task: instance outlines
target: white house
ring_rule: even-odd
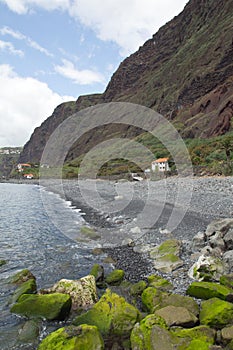
[[[163,172],[170,171],[170,168],[168,162],[169,158],[160,158],[156,160],[151,163],[151,166],[152,172],[157,172],[155,171]]]

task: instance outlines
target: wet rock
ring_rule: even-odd
[[[184,307],[177,307],[170,305],[155,311],[155,314],[163,318],[169,327],[174,326],[178,326],[186,328],[190,328],[195,326],[198,320],[198,318]]]
[[[75,310],[79,308],[86,307],[95,303],[96,303],[98,299],[97,294],[95,280],[95,276],[89,275],[77,280],[71,280],[63,279],[58,282],[51,288],[45,291],[48,293],[61,293],[66,294],[70,296],[72,300],[72,309]]]
[[[212,327],[216,329],[220,329],[233,323],[233,304],[229,302],[221,300],[217,298],[212,298],[201,303],[200,320],[200,324],[205,325]]]
[[[41,326],[40,321],[36,320],[30,320],[26,322],[25,323],[22,328],[19,332],[19,336],[18,338],[19,342],[24,343],[32,343],[36,341],[39,335]]]
[[[26,269],[20,271],[11,277],[10,282],[16,284],[21,284],[31,279],[37,280],[30,270]]]
[[[29,279],[29,280],[21,284],[15,291],[11,299],[11,303],[13,303],[17,302],[20,297],[24,294],[34,294],[36,292],[37,288],[35,279]]]
[[[90,272],[90,275],[94,276],[95,278],[96,283],[99,284],[97,283],[102,283],[104,279],[104,270],[103,266],[98,264],[94,264]]]
[[[114,270],[107,275],[105,280],[107,284],[112,285],[119,285],[122,281],[125,275],[124,271],[120,269],[116,269]]]
[[[106,293],[100,299],[90,310],[83,314],[75,318],[74,325],[88,324],[96,326],[103,335],[108,335],[108,334],[124,336],[129,335],[135,324],[138,320],[140,315],[138,310],[133,306],[127,303],[125,299],[107,289]]]
[[[81,325],[77,327],[72,326],[64,328],[61,328],[47,336],[41,343],[38,348],[38,350],[74,350],[78,349],[93,350],[104,350],[104,343],[102,338],[98,330],[95,326]]]
[[[43,295],[25,294],[19,298],[18,302],[11,307],[11,312],[17,314],[31,318],[40,318],[50,320],[64,320],[68,315],[70,311],[71,307],[71,299],[69,295],[57,293],[52,294]]]
[[[216,297],[220,299],[229,301],[233,301],[233,290],[222,285],[216,283],[210,282],[194,282],[188,287],[187,292],[187,294],[193,297],[199,298],[202,299],[208,299]]]

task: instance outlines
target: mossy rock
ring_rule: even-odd
[[[176,336],[176,337],[189,339],[191,341],[195,340],[199,340],[203,342],[210,344],[208,345],[213,345],[215,341],[216,333],[217,332],[209,327],[205,326],[201,325],[203,326],[198,326],[193,328],[187,329],[180,328],[176,328],[170,331]]]
[[[169,327],[174,326],[179,326],[187,328],[193,327],[197,324],[198,318],[192,313],[184,307],[177,307],[170,305],[156,311],[155,314],[158,315],[164,319],[166,323]]]
[[[171,240],[167,240],[157,247],[152,250],[151,250],[150,254],[151,258],[156,258],[160,256],[160,257],[168,254],[177,255],[179,255],[181,246],[181,241],[174,239],[169,239]]]
[[[229,325],[233,324],[233,304],[229,302],[221,300],[217,298],[213,298],[202,302],[201,306],[200,317],[200,324],[209,326],[217,329],[221,329],[228,325]]]
[[[125,299],[107,289],[105,294],[101,298],[88,312],[77,317],[74,321],[74,325],[79,325],[84,324],[95,325],[100,331],[104,335],[110,334],[123,336],[129,334],[137,321],[139,320],[140,314],[138,310],[133,306],[127,303]]]
[[[21,284],[31,279],[37,280],[30,270],[26,269],[20,271],[11,277],[10,282],[16,284]]]
[[[11,303],[13,303],[17,302],[20,297],[24,294],[34,294],[36,292],[37,288],[35,279],[29,279],[29,280],[21,284],[15,291],[11,299]]]
[[[232,288],[233,290],[233,274],[228,274],[226,275],[222,275],[220,278],[220,284],[221,284],[229,288]]]
[[[144,309],[152,313],[156,306],[160,305],[164,294],[165,295],[167,294],[160,291],[160,290],[153,287],[147,287],[143,292],[141,298]]]
[[[0,260],[0,267],[6,264],[8,262],[5,260]]]
[[[95,326],[81,325],[77,327],[72,326],[64,328],[61,328],[47,336],[41,343],[38,348],[38,350],[98,350],[104,350],[104,343],[101,335],[98,330]]]
[[[16,304],[11,307],[11,312],[17,314],[31,318],[40,318],[50,320],[64,320],[68,315],[70,311],[71,307],[71,298],[69,295],[58,293],[41,295],[29,294],[25,294],[21,296]]]
[[[154,311],[167,306],[172,305],[170,306],[180,307],[184,307],[196,316],[198,316],[199,312],[199,307],[196,301],[192,298],[188,296],[184,296],[179,294],[171,293],[173,294],[166,294],[164,293],[160,301],[160,303],[155,306],[153,310]]]
[[[19,333],[18,341],[22,343],[32,343],[36,341],[39,336],[41,324],[40,325],[40,321],[36,320],[30,320],[26,322],[25,323]]]
[[[187,292],[187,294],[193,297],[194,297],[202,299],[208,299],[216,297],[223,300],[232,301],[233,299],[233,292],[231,289],[217,283],[209,282],[194,282],[188,287]]]
[[[173,284],[164,278],[163,278],[159,276],[153,275],[154,276],[150,276],[150,278],[148,278],[149,285],[150,287],[154,287],[159,289],[163,291],[170,291],[174,288]],[[153,278],[151,277],[155,276],[158,277],[153,279]]]
[[[119,269],[116,269],[114,270],[107,275],[105,280],[107,284],[112,285],[119,285],[122,281],[125,275],[124,271]]]
[[[95,277],[96,284],[97,283],[102,283],[104,279],[104,270],[103,266],[98,264],[94,264],[91,269],[90,274],[91,275]]]
[[[233,325],[226,327],[221,330],[221,341],[225,344],[226,344],[232,341],[233,339]]]
[[[132,350],[174,350],[179,343],[179,339],[171,333],[168,330],[167,326],[165,322],[162,318],[157,315],[149,315],[144,318],[141,322],[136,324],[133,329],[131,333],[131,338],[130,336]]]
[[[82,226],[80,229],[81,234],[81,238],[95,240],[97,240],[101,238],[100,234],[97,233],[93,228],[86,226]]]
[[[192,340],[188,346],[184,346],[177,348],[180,350],[210,350],[211,348],[211,344],[209,344],[202,340],[198,339],[193,339],[195,340]]]
[[[147,288],[147,283],[144,281],[142,280],[132,285],[130,289],[130,293],[132,296],[136,296],[141,295],[143,291]]]

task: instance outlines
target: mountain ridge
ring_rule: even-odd
[[[190,0],[180,14],[160,28],[158,32],[134,53],[124,60],[113,75],[103,94],[80,96],[77,101],[64,103],[56,108],[53,114],[36,129],[25,146],[20,157],[20,161],[39,162],[45,145],[49,137],[56,127],[69,116],[83,109],[99,103],[118,102],[133,102],[154,109],[170,120],[184,138],[204,137],[205,138],[222,135],[232,130],[233,98],[233,0]],[[88,137],[82,142],[77,143],[73,151],[73,157],[77,157],[87,150],[87,141],[92,145],[92,138]],[[126,135],[124,128],[118,132]],[[69,160],[73,158],[68,155]],[[98,142],[98,138],[93,141]]]

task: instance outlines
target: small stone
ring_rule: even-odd
[[[206,239],[206,237],[204,232],[199,232],[193,237],[191,246],[192,250],[193,251],[195,252],[199,250],[205,246],[206,244],[205,237]]]
[[[102,255],[104,253],[102,249],[100,248],[95,248],[92,250],[92,254],[95,255]]]
[[[0,267],[6,264],[7,263],[6,260],[0,260]]]
[[[226,343],[230,342],[233,338],[233,326],[229,326],[224,328],[221,330],[221,338],[224,343]]]
[[[26,269],[20,271],[19,272],[12,276],[10,282],[11,280],[11,283],[17,284],[21,284],[31,279],[32,279],[36,280],[35,276],[32,274],[30,270]]]
[[[103,266],[98,264],[94,264],[90,272],[90,275],[94,276],[95,278],[96,283],[101,282],[103,282],[104,278],[104,270]]]

